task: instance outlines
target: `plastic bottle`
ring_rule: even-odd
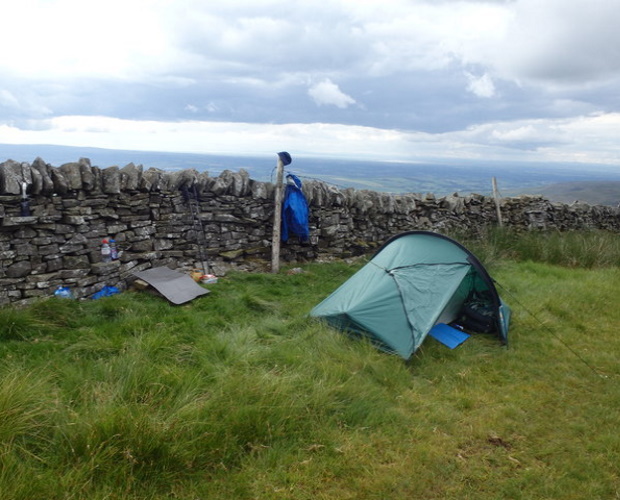
[[[110,252],[110,256],[111,260],[116,260],[119,258],[118,251],[114,238],[109,240]]]
[[[72,294],[69,288],[67,287],[58,286],[54,294],[56,297],[61,298],[72,298]]]
[[[101,254],[102,262],[109,262],[112,260],[111,255],[111,249],[109,243],[107,239],[102,240]]]

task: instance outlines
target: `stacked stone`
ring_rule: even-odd
[[[236,252],[234,258],[244,253],[246,247],[267,247],[265,222],[254,218],[269,216],[263,205],[270,193],[269,189],[250,180],[247,173],[234,174],[227,172],[215,179],[193,171],[167,173],[153,169],[143,172],[143,167],[130,164],[123,168],[113,167],[102,169],[91,166],[88,158],[54,168],[37,158],[32,165],[8,161],[0,165],[0,304],[12,302],[28,302],[39,297],[50,296],[58,286],[69,286],[76,298],[87,297],[108,285],[124,288],[128,275],[151,266],[166,265],[173,267],[204,267],[206,263],[197,261],[199,255],[208,256],[210,251],[217,252],[221,262],[231,256],[226,252]],[[118,260],[101,262],[101,240],[111,237],[115,239],[121,253]],[[192,211],[180,191],[184,185],[189,185],[199,193]],[[250,185],[255,185],[254,201],[239,207],[238,199],[251,194]],[[21,212],[25,194],[30,213],[25,217]],[[204,232],[209,237],[198,238],[197,228]],[[214,246],[210,248],[197,248],[206,244]]]
[[[266,270],[270,261],[275,187],[271,184],[252,180],[247,172],[224,172],[216,177],[193,170],[167,172],[130,164],[124,167],[112,166],[104,169],[94,166],[86,158],[55,168],[38,158],[32,164],[9,161],[0,164],[0,304],[23,303],[52,295],[57,286],[69,286],[77,298],[88,297],[108,285],[123,289],[132,273],[152,267],[167,265],[175,270],[197,268],[221,275],[229,268]],[[350,189],[341,190],[318,181],[306,181],[302,187],[310,208],[311,242],[301,242],[294,238],[283,244],[280,254],[284,262],[293,263],[322,258],[339,258],[369,253],[396,233],[421,229],[439,231],[477,231],[497,223],[495,200],[481,195],[435,197],[431,194],[396,195]],[[524,230],[620,229],[618,208],[594,207],[578,203],[571,205],[553,204],[538,195],[501,199],[501,208],[504,225]],[[120,259],[109,262],[101,261],[101,243],[104,238],[114,238],[121,251]]]

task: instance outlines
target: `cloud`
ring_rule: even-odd
[[[282,142],[282,137],[301,137],[297,147],[343,155],[373,154],[365,144],[403,156],[496,154],[558,157],[613,158],[615,145],[607,130],[617,131],[615,119],[595,121],[593,117],[616,117],[620,110],[620,37],[618,0],[484,0],[383,0],[379,2],[344,0],[286,2],[282,0],[211,2],[199,0],[110,0],[93,6],[80,0],[31,0],[0,5],[4,36],[12,44],[0,53],[0,123],[6,124],[4,139],[65,143],[72,141],[99,147],[203,149],[205,135],[213,147],[261,149],[261,138],[269,148]],[[583,122],[588,141],[570,131]],[[42,119],[49,119],[48,135],[28,129],[41,129]]]
[[[282,149],[297,155],[352,157],[367,160],[425,161],[431,158],[540,161],[556,162],[563,161],[618,164],[620,160],[617,138],[620,134],[620,113],[607,114],[593,114],[573,118],[524,120],[505,122],[491,122],[443,133],[410,132],[367,127],[322,123],[257,124],[249,123],[189,121],[174,122],[122,120],[104,117],[72,116],[42,120],[39,125],[31,123],[24,130],[16,126],[0,125],[0,133],[4,141],[22,144],[50,143],[77,146],[119,149],[206,153],[269,154]]]
[[[550,85],[555,87],[588,85],[620,77],[620,35],[616,27],[620,19],[617,3],[606,0],[572,0],[568,2],[561,0],[519,0],[502,5],[497,12],[497,25],[493,28],[488,24],[474,37],[453,37],[458,44],[452,48],[465,64],[481,64],[497,76],[525,84]]]
[[[486,73],[479,77],[477,77],[467,71],[465,74],[468,80],[467,90],[479,97],[488,98],[495,96],[496,90],[493,82],[490,76]]]
[[[3,4],[0,10],[5,29],[4,36],[17,42],[10,50],[3,50],[0,54],[0,66],[17,76],[68,79],[78,76],[90,78],[122,79],[133,78],[148,67],[153,68],[164,62],[170,62],[169,39],[158,15],[161,11],[149,8],[150,3],[143,0],[113,0],[91,5],[75,0],[58,0],[50,1],[34,0],[9,6]],[[28,36],[24,36],[23,27],[28,25]]]
[[[346,108],[350,105],[355,104],[356,100],[342,92],[338,86],[328,79],[323,80],[323,81],[313,85],[309,88],[308,93],[310,96],[318,106],[328,105],[332,105],[342,109]]]
[[[3,89],[0,89],[0,108],[4,107],[7,108],[19,108],[19,102],[13,94],[7,90]]]

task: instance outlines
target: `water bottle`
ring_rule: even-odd
[[[30,204],[27,198],[27,192],[26,194],[27,186],[28,186],[26,182],[22,182],[22,200],[20,203],[20,216],[24,217],[28,217],[31,216]]]
[[[69,288],[67,287],[58,286],[54,294],[56,297],[61,298],[72,298],[72,294]]]
[[[111,260],[117,260],[119,256],[117,247],[114,239],[110,239],[109,242],[110,252],[110,256]]]
[[[109,262],[112,260],[111,255],[111,249],[109,243],[107,239],[104,239],[102,242],[101,252],[102,262]]]

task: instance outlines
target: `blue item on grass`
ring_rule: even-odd
[[[443,323],[438,323],[429,331],[429,335],[437,340],[451,349],[453,349],[468,339],[471,335]]]
[[[120,293],[120,291],[117,287],[111,286],[104,286],[104,288],[92,296],[92,299],[97,299],[113,295]]]

